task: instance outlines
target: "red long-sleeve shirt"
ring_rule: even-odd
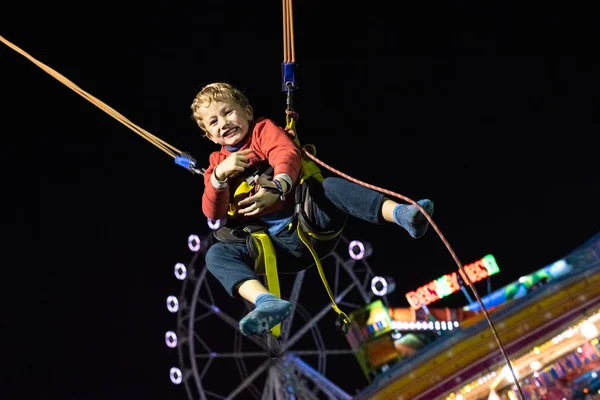
[[[250,148],[255,150],[249,154],[251,167],[265,160],[274,168],[274,176],[285,174],[291,178],[292,184],[288,189],[288,193],[292,191],[298,178],[301,167],[301,152],[283,129],[268,119],[261,119],[256,122],[245,143],[238,151]],[[212,220],[218,220],[226,216],[229,209],[230,199],[230,185],[237,187],[241,178],[228,180],[227,186],[219,189],[214,186],[211,178],[214,172],[215,167],[223,161],[232,153],[223,146],[220,150],[212,153],[209,158],[209,165],[204,174],[204,191],[202,199],[202,210],[206,217]],[[260,214],[265,215],[280,210],[285,204],[283,200],[278,200],[269,208]],[[286,196],[285,202],[294,202],[293,196]]]

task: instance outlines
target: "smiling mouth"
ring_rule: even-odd
[[[225,132],[222,137],[225,138],[230,136],[234,134],[238,131],[238,128],[231,128]]]

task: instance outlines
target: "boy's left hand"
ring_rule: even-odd
[[[260,177],[260,178],[255,179],[257,186],[261,187],[257,193],[237,203],[239,208],[238,213],[247,216],[251,216],[256,215],[272,206],[280,197],[279,194],[261,188],[263,187],[271,187],[276,188],[275,183],[264,178]]]

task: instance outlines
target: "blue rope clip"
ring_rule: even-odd
[[[175,163],[183,167],[189,171],[194,174],[203,174],[204,168],[200,170],[196,168],[196,160],[187,152],[183,152],[175,157]]]
[[[295,63],[285,62],[287,63],[282,63],[282,91],[286,91],[289,92],[296,89],[295,76],[295,70],[294,72]]]

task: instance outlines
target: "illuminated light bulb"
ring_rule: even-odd
[[[374,294],[378,296],[383,296],[387,294],[388,294],[388,283],[385,277],[377,276],[371,280],[371,289]]]
[[[364,257],[365,253],[365,247],[363,243],[357,240],[352,240],[349,245],[348,250],[350,257],[356,260],[360,260]]]
[[[221,226],[221,220],[217,220],[215,221],[207,218],[207,223],[210,229],[211,228],[212,230],[216,230],[220,228]]]
[[[168,310],[172,313],[176,313],[179,309],[179,304],[178,299],[174,296],[168,296],[167,299],[167,306]]]
[[[172,367],[170,370],[170,379],[173,384],[178,385],[182,382],[183,377],[180,369],[176,367]]]
[[[188,246],[191,251],[196,252],[200,250],[201,244],[200,238],[197,235],[193,234],[188,237]]]
[[[165,341],[168,347],[173,348],[175,348],[177,345],[177,335],[172,331],[167,331],[165,335]]]
[[[187,272],[185,265],[182,263],[176,263],[174,269],[174,273],[177,279],[182,280],[183,280],[186,278]]]

